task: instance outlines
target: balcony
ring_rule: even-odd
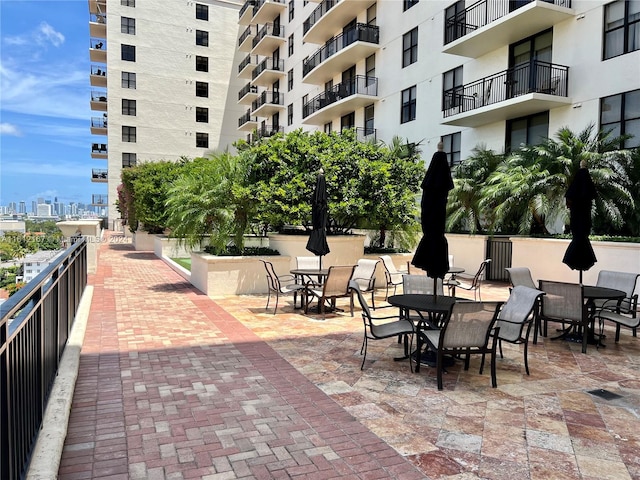
[[[240,117],[238,121],[238,130],[243,131],[252,131],[256,129],[258,125],[258,121],[256,116],[251,116],[251,111],[252,110],[248,109],[245,114]]]
[[[100,39],[90,38],[90,62],[107,63],[106,46],[106,42],[104,39]]]
[[[252,72],[252,82],[254,85],[267,87],[272,85],[277,80],[283,79],[286,75],[284,68],[284,60],[275,60],[269,56],[261,62]]]
[[[322,85],[337,72],[345,70],[359,60],[367,57],[379,50],[379,28],[375,26],[359,23],[353,28],[331,39],[311,56],[303,62],[303,83]]]
[[[533,0],[499,1],[481,0],[451,18],[445,18],[445,35],[443,52],[473,58],[477,58],[498,48],[514,43],[575,16],[574,12],[571,8],[571,0]]]
[[[257,65],[258,61],[258,56],[248,55],[240,63],[238,69],[238,78],[251,79],[254,70]]]
[[[90,82],[91,86],[95,86],[107,88],[107,76],[106,67],[103,65],[91,65],[90,76]]]
[[[258,89],[249,82],[238,92],[238,104],[251,104],[258,96]]]
[[[108,181],[108,170],[106,169],[92,169],[92,175],[91,179],[92,183],[107,183]]]
[[[361,142],[366,142],[370,141],[377,142],[377,136],[376,138],[377,133],[375,128],[360,127],[355,128],[356,134],[356,139]]]
[[[349,81],[343,82],[336,85],[330,90],[321,93],[303,105],[303,124],[314,125],[321,125],[340,117],[357,109],[362,108],[372,103],[377,100],[378,82],[377,77],[370,77],[359,75]]]
[[[90,103],[91,107],[91,110],[102,111],[107,111],[107,91],[91,91],[91,99]]]
[[[91,117],[91,134],[100,135],[107,135],[107,118],[105,113],[103,117]]]
[[[460,126],[475,127],[499,121],[528,115],[570,104],[568,96],[568,67],[539,61],[534,61],[481,79],[469,84],[443,91],[443,124]]]
[[[259,30],[257,35],[252,41],[252,47],[251,54],[254,55],[269,56],[279,47],[285,44],[284,31],[284,27],[280,26],[275,26],[271,23],[267,23]]]
[[[89,9],[90,13],[99,13],[106,14],[107,10],[107,0],[89,0]]]
[[[238,23],[241,25],[250,25],[253,15],[253,8],[257,0],[247,0],[241,8],[239,12],[239,19]]]
[[[265,24],[271,21],[279,15],[286,13],[287,7],[285,0],[256,0],[253,10],[253,16],[250,23],[257,24]]]
[[[276,91],[263,91],[258,97],[257,99],[252,102],[252,114],[258,117],[267,118],[278,112],[284,111],[284,94]]]
[[[336,32],[349,22],[356,16],[358,12],[365,10],[375,3],[375,0],[324,0],[320,4],[303,23],[303,41],[309,43],[322,44]]]
[[[252,42],[256,34],[256,26],[249,25],[243,32],[240,36],[238,42],[238,50],[244,52],[250,52],[253,47],[253,43]]]
[[[250,136],[249,142],[257,141],[261,138],[268,138],[273,136],[279,133],[284,133],[284,127],[275,125],[276,126],[263,126],[259,129],[254,134]]]
[[[90,37],[94,37],[106,39],[106,27],[107,19],[106,14],[100,13],[90,13],[89,28]]]
[[[91,154],[91,158],[98,159],[107,159],[108,150],[107,148],[107,144],[99,143],[93,143],[92,145]]]
[[[108,206],[108,197],[107,195],[99,194],[93,194],[92,197],[92,201],[91,205],[94,206]]]

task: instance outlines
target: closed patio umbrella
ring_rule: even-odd
[[[323,170],[320,169],[312,198],[312,230],[305,248],[309,251],[320,257],[320,267],[322,264],[322,256],[330,252],[326,236],[326,225],[328,217],[328,200],[326,187],[326,183]]]
[[[416,250],[412,263],[413,265],[426,271],[427,275],[435,279],[444,277],[449,270],[448,245],[445,234],[446,209],[448,193],[453,187],[453,182],[446,154],[443,150],[443,145],[439,142],[438,151],[434,153],[421,186],[423,191],[421,205],[421,224],[423,236]]]
[[[567,205],[570,210],[570,228],[572,235],[572,239],[564,255],[563,262],[573,270],[579,270],[579,280],[582,284],[582,272],[591,268],[597,260],[588,237],[591,230],[591,214],[592,202],[597,196],[596,190],[587,168],[584,159],[565,195]]]

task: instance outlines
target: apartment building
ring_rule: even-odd
[[[442,139],[452,164],[459,163],[479,144],[503,152],[524,143],[534,144],[566,125],[578,132],[590,124],[635,136],[624,147],[640,146],[640,1],[614,0],[482,0],[478,1],[400,0],[248,0],[234,9],[221,2],[206,1],[167,6],[162,1],[138,0],[138,5],[151,5],[146,34],[135,32],[140,56],[155,58],[145,76],[154,77],[156,69],[177,80],[190,81],[200,46],[189,46],[196,58],[180,59],[177,44],[187,49],[184,31],[193,28],[195,36],[203,21],[193,18],[200,4],[224,14],[224,43],[207,54],[221,56],[220,65],[203,73],[200,82],[215,82],[210,88],[219,88],[217,95],[226,99],[214,117],[210,108],[209,126],[219,128],[219,133],[209,132],[209,149],[215,137],[218,147],[236,138],[253,138],[296,129],[332,131],[356,127],[359,138],[389,142],[396,135],[420,144],[427,159]],[[108,145],[97,144],[101,155],[109,158],[109,200],[110,204],[125,156],[134,153],[146,159],[167,158],[170,152],[181,150],[180,155],[193,155],[187,132],[198,132],[190,114],[182,111],[191,97],[191,105],[198,107],[188,89],[184,95],[171,92],[174,110],[167,110],[166,92],[149,91],[139,80],[134,95],[125,88],[125,72],[136,73],[122,57],[134,38],[123,31],[135,8],[122,5],[134,0],[120,0],[109,13],[113,38],[109,29],[109,73],[118,66],[109,85],[109,120],[118,130],[109,132]],[[144,98],[148,127],[138,126],[137,143],[123,141],[126,126],[135,126],[122,112],[126,101]],[[142,150],[148,137],[158,126],[169,125],[186,136],[179,142],[166,139]],[[177,58],[167,63],[156,51],[168,42],[164,30],[177,32],[171,38]]]

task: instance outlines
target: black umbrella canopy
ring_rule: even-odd
[[[590,269],[597,260],[588,237],[591,231],[591,215],[592,203],[597,195],[595,186],[586,167],[586,162],[582,161],[580,167],[568,189],[565,195],[567,205],[570,211],[570,228],[572,235],[572,239],[564,255],[563,262],[572,269],[580,271],[580,283],[582,283],[582,271]]]
[[[321,256],[325,255],[330,252],[326,236],[326,227],[328,216],[328,200],[326,186],[326,182],[322,168],[318,175],[315,189],[311,200],[312,206],[312,231],[307,242],[306,249],[316,255]]]
[[[453,182],[446,154],[443,150],[443,145],[439,142],[438,151],[434,153],[421,186],[423,191],[421,205],[421,223],[423,236],[416,250],[412,263],[416,267],[426,270],[428,276],[434,278],[443,278],[449,269],[448,252],[448,245],[445,235],[446,209],[448,193],[453,187]]]

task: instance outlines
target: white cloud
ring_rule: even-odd
[[[45,46],[48,44],[58,47],[63,44],[65,40],[65,36],[61,33],[57,31],[49,24],[43,21],[38,27],[30,32],[21,35],[9,36],[4,38],[5,43],[12,46],[19,46],[34,45]]]
[[[0,123],[0,135],[21,136],[22,136],[22,134],[18,128],[18,127],[9,123]]]
[[[57,47],[64,43],[65,39],[64,35],[57,31],[50,25],[46,22],[42,22],[39,26],[38,31],[38,35],[37,37],[39,42],[43,42],[43,40],[47,40],[55,46]]]

